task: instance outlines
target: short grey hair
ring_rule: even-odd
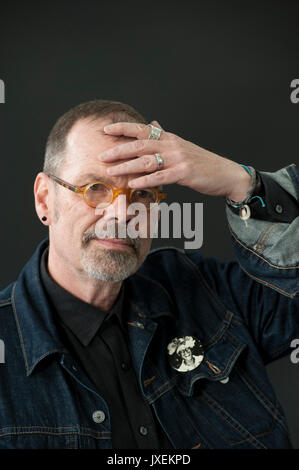
[[[94,120],[108,116],[111,117],[111,123],[127,121],[147,124],[146,119],[137,111],[129,105],[120,102],[100,99],[96,99],[91,101],[80,104],[72,108],[59,118],[53,127],[47,139],[43,169],[46,174],[53,174],[58,176],[62,165],[66,156],[66,148],[67,136],[74,125],[78,120],[90,117]]]

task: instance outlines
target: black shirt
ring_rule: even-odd
[[[137,380],[131,359],[130,346],[123,308],[124,304],[124,286],[123,284],[115,304],[109,312],[105,312],[94,306],[74,296],[61,287],[50,277],[47,267],[48,247],[44,252],[41,259],[41,278],[51,305],[54,311],[56,320],[65,344],[68,349],[78,361],[100,394],[106,402],[110,413],[112,438],[112,446],[117,449],[134,448],[166,449],[172,447],[166,435],[163,431],[152,409],[143,398]]]

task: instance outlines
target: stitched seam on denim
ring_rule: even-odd
[[[163,390],[158,394],[149,400],[148,399],[148,404],[150,405],[154,403],[156,400],[162,396],[167,392],[171,390],[175,387],[176,383],[174,383],[169,386],[169,387],[164,390]]]
[[[294,166],[297,170],[296,164],[293,164],[288,167],[286,167],[286,170],[291,180],[294,185],[296,194],[298,199],[299,199],[299,178],[297,174],[297,171],[295,171]]]
[[[206,425],[210,427],[214,433],[218,434],[224,441],[231,445],[232,443],[232,441],[227,440],[227,439],[223,433],[219,431],[219,430],[214,424],[210,422],[210,420],[206,417],[197,409],[196,409],[195,413],[199,415],[201,419],[205,421]],[[198,398],[203,402],[204,406],[206,406],[206,401],[201,398],[203,397],[199,396]],[[208,406],[210,406],[209,403]],[[214,409],[213,410],[214,412]]]
[[[170,384],[176,379],[177,379],[178,376],[176,374],[173,378],[166,382],[154,391],[154,392],[147,396],[147,399],[149,399],[157,393],[162,390],[163,392],[163,388],[167,385]],[[175,385],[174,383],[173,387]]]
[[[155,376],[150,377],[152,378],[147,379],[146,378],[143,382],[144,387],[146,387],[157,377]]]
[[[288,428],[285,417],[284,417],[282,413],[280,413],[279,408],[279,403],[277,398],[276,400],[276,405],[275,403],[276,409],[276,414],[277,415],[279,419],[277,419],[277,420],[284,430],[285,431],[288,433]],[[275,415],[275,420],[276,418],[276,416]]]
[[[72,434],[77,435],[76,432],[70,432],[56,433],[52,432],[36,431],[24,431],[22,432],[10,432],[2,434],[0,434],[0,440],[2,436],[3,437],[11,435],[23,435],[30,434],[28,435],[34,434],[53,435],[59,437],[59,436],[72,435]],[[91,437],[98,440],[105,439],[110,439],[110,437],[108,436],[98,437],[100,436],[94,436],[86,434],[83,435]]]
[[[232,317],[232,322],[244,327],[246,326],[246,323],[244,321],[240,320],[240,321],[235,319],[235,314],[233,318]]]
[[[265,230],[262,236],[259,240],[257,244],[255,250],[261,253],[262,253],[263,250],[261,248],[265,246],[265,241],[268,240],[269,234],[270,231],[270,235],[274,227],[281,225],[278,223],[272,222],[274,223],[269,224]]]
[[[218,329],[210,339],[203,345],[206,352],[218,342],[226,332],[230,325],[233,315],[234,314],[229,311],[227,311],[225,316]]]
[[[257,446],[252,441],[256,440],[255,436],[251,435],[252,434],[237,422],[234,418],[229,415],[223,414],[222,411],[224,411],[219,405],[219,404],[213,404],[213,398],[210,404],[208,398],[212,398],[208,396],[205,401],[204,397],[201,397],[204,402],[223,420],[227,422],[227,424],[244,437],[241,441],[237,441],[238,443],[243,442],[250,441],[256,448]],[[236,425],[240,427],[240,429],[239,429],[233,424],[235,421]],[[234,441],[228,441],[232,443],[236,441]],[[248,436],[249,437],[245,437],[244,434]],[[231,418],[232,422],[229,422]]]
[[[271,229],[270,228],[274,225],[276,224],[273,222],[271,223],[266,227],[264,231],[259,238],[256,244],[256,251],[259,251],[259,247],[261,244],[265,235],[266,235],[267,231]]]
[[[225,369],[224,369],[220,372],[223,374],[225,374],[227,370],[231,367],[231,365],[234,361],[236,355],[236,359],[242,351],[244,349],[239,349],[241,348],[234,350],[227,362]],[[192,390],[192,388],[194,384],[201,376],[202,375],[196,375],[192,380],[190,385]],[[182,390],[183,390],[187,393],[188,393],[188,389],[183,387],[182,386]]]
[[[264,372],[264,367],[265,367],[263,362],[259,362],[258,359],[256,359],[252,353],[248,344],[247,343],[248,349],[248,353],[251,359],[256,362],[256,363]],[[237,344],[239,344],[239,340],[230,330],[227,334],[227,335],[229,339]]]
[[[196,413],[198,413],[202,419],[206,421],[207,425],[211,427],[213,431],[214,432],[219,435],[222,439],[230,445],[235,446],[243,443],[252,441],[252,438],[250,437],[245,438],[238,441],[231,440],[227,439],[225,435],[221,433],[214,423],[213,425],[205,416],[204,417],[200,411],[196,410]],[[263,432],[256,435],[253,437],[259,437],[269,433],[268,430],[267,432]],[[218,414],[216,410],[209,405],[209,402],[208,405],[216,414]],[[201,399],[205,406],[206,401],[199,396],[198,398]],[[228,423],[231,428],[232,426],[234,430],[235,428],[229,423]],[[221,414],[219,419],[223,419]]]
[[[244,370],[239,367],[236,367],[236,371],[241,379],[245,384],[259,400],[264,406],[268,411],[272,418],[275,419],[276,411],[277,406],[273,404],[271,401],[260,389],[255,383],[253,383],[249,376]]]
[[[201,447],[201,443],[198,443],[198,444],[192,447],[192,449],[197,449]]]
[[[252,249],[245,246],[237,237],[229,227],[232,236],[242,247],[256,256],[266,263],[270,266],[276,269],[282,269],[280,270],[286,269],[284,270],[291,269],[299,269],[299,266],[292,266],[282,267],[274,265],[261,256]]]
[[[258,396],[273,419],[273,430],[275,426],[275,421],[278,421],[279,424],[282,425],[284,430],[286,430],[283,419],[278,410],[277,403],[277,398],[275,404],[270,401],[270,400],[257,386],[242,369],[238,368],[236,370],[240,377],[247,386],[254,394],[257,398]]]
[[[269,354],[271,358],[275,359],[275,356],[279,354],[285,350],[288,349],[290,349],[290,342],[288,342],[278,348],[279,349],[274,350],[271,354],[271,351]]]
[[[57,430],[57,431],[62,429],[67,431],[76,433],[80,433],[81,429],[85,432],[82,434],[86,434],[90,435],[91,433],[98,434],[111,434],[111,431],[99,431],[84,427],[85,426],[38,426],[32,425],[28,426],[24,425],[18,425],[16,426],[7,426],[0,428],[0,431],[9,429],[13,430],[22,429],[28,430],[33,429],[37,429],[42,430],[45,432],[47,430]],[[29,432],[31,431],[27,431],[25,432]]]
[[[266,227],[264,231],[259,238],[256,245],[256,251],[259,251],[259,247],[262,242],[263,239],[269,229],[273,226],[274,222],[271,223]]]
[[[190,423],[196,434],[197,435],[199,436],[199,440],[204,443],[207,447],[208,448],[213,448],[212,446],[208,445],[206,439],[204,439],[200,432],[198,430],[196,426],[192,420],[190,419],[188,414],[186,413],[182,415],[188,420],[189,424]],[[172,392],[173,397],[175,401],[176,401],[179,408],[182,409],[181,403],[178,400],[176,393],[174,393]]]
[[[25,360],[25,366],[28,373],[29,368],[26,351],[23,339],[22,331],[20,326],[18,317],[15,304],[14,296],[16,285],[18,283],[15,283],[13,287],[12,294],[12,302],[13,310],[15,317],[20,340],[21,341],[21,345],[23,352],[23,353]]]
[[[296,292],[294,293],[289,293],[285,291],[277,286],[268,282],[254,276],[245,270],[241,264],[240,265],[241,269],[249,276],[258,281],[268,286],[269,287],[271,287],[283,293],[289,297],[294,297],[298,294]]]
[[[265,245],[269,238],[273,233],[273,232],[282,224],[278,223],[277,224],[276,223],[268,233],[263,242],[263,246],[261,247],[259,252],[260,252],[261,255],[265,249],[266,246]]]
[[[35,361],[35,362],[28,371],[28,374],[31,374],[32,371],[35,367],[42,359],[51,354],[55,352],[63,352],[68,353],[68,351],[64,349],[54,349],[46,352]]]
[[[210,396],[204,391],[201,396],[202,400],[206,402],[210,407],[220,418],[224,420],[234,429],[242,436],[244,437],[243,441],[250,441],[256,447],[260,447],[267,448],[263,444],[258,441],[255,437],[234,418],[230,415]]]

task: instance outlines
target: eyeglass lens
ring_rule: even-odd
[[[103,183],[97,183],[92,185],[86,190],[85,195],[86,202],[87,202],[94,207],[103,207],[107,206],[112,202],[113,196],[113,192],[111,188]],[[131,194],[130,203],[141,203],[150,208],[150,204],[156,202],[156,194],[154,190],[148,189],[135,189]]]

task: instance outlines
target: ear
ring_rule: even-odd
[[[49,177],[44,173],[40,172],[36,177],[34,184],[34,190],[35,206],[36,212],[40,220],[45,216],[47,220],[41,222],[45,225],[50,225],[49,210],[48,202],[49,196]]]

